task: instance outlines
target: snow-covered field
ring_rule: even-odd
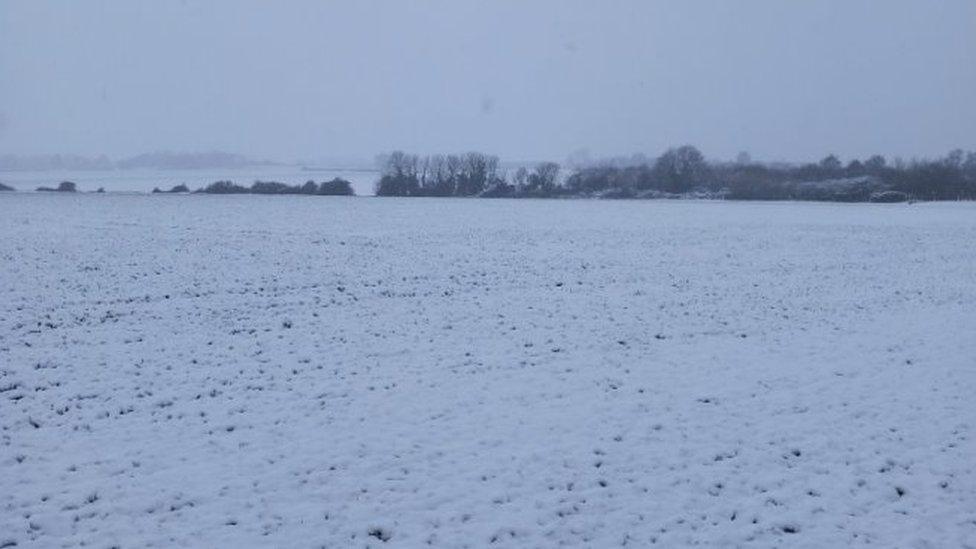
[[[855,205],[782,203],[535,201],[232,196],[18,195],[0,195],[0,547],[487,547],[615,546],[976,547],[976,204]]]

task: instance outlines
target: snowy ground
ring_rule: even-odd
[[[0,195],[0,547],[385,547],[586,546],[975,547],[976,538],[976,204],[852,205],[774,203],[542,201],[273,197],[58,195]]]

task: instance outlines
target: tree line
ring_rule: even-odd
[[[331,180],[319,183],[310,180],[301,185],[289,185],[284,183],[271,181],[255,181],[249,188],[229,181],[218,181],[194,192],[206,194],[253,194],[276,195],[309,195],[332,196],[351,196],[355,194],[351,184],[348,180],[337,177]],[[153,192],[189,192],[185,185],[180,185],[168,191],[161,191],[155,188]]]
[[[622,165],[618,162],[584,166],[564,175],[558,163],[543,162],[530,169],[524,167],[508,172],[501,169],[498,157],[475,152],[457,155],[420,156],[397,151],[381,158],[381,174],[375,188],[377,196],[547,197],[655,198],[688,196],[745,200],[809,200],[855,202],[895,202],[909,200],[976,200],[976,152],[953,151],[944,157],[932,160],[895,161],[892,165],[880,154],[863,160],[854,159],[845,164],[832,154],[818,162],[796,165],[753,162],[744,152],[735,162],[709,162],[697,148],[687,145],[669,149],[657,158]]]
[[[255,194],[280,195],[354,196],[351,182],[337,177],[331,180],[318,183],[310,180],[302,185],[288,185],[284,183],[269,181],[255,181],[249,188],[226,180],[214,182],[193,192],[184,184],[175,185],[168,190],[162,190],[157,187],[152,190],[152,194],[173,194],[190,193],[215,194]],[[74,182],[64,181],[55,188],[40,186],[36,190],[42,192],[59,192],[72,193],[77,192],[77,186]],[[0,183],[0,191],[16,191],[14,188]],[[100,188],[95,192],[103,193],[104,189]]]
[[[669,149],[655,159],[637,155],[629,160],[613,160],[565,170],[554,162],[542,162],[530,168],[503,169],[498,156],[476,153],[421,156],[398,151],[381,157],[380,177],[375,186],[377,196],[424,197],[500,197],[523,198],[576,197],[616,198],[661,198],[692,197],[739,200],[804,200],[858,202],[896,202],[910,200],[976,200],[976,152],[953,151],[941,158],[890,162],[878,155],[845,163],[832,154],[813,164],[756,163],[744,152],[733,162],[708,161],[696,147],[688,145]],[[218,181],[192,192],[208,194],[322,195],[343,196],[355,195],[351,183],[341,177],[319,183],[310,180],[300,186],[271,181],[257,181],[248,187],[228,181]],[[39,191],[76,192],[76,184],[65,181],[58,188],[40,187]],[[154,193],[191,193],[187,185],[178,185],[165,192],[156,187]],[[12,187],[0,184],[0,191],[13,191]]]
[[[436,155],[422,157],[397,151],[383,158],[381,176],[375,187],[377,196],[402,196],[465,197],[470,196],[493,197],[522,196],[550,196],[557,187],[560,168],[558,164],[547,162],[539,164],[531,171],[521,167],[512,174],[511,181],[501,169],[499,157],[473,152],[457,155]]]

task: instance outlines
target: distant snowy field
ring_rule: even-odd
[[[232,196],[18,195],[0,195],[0,547],[549,547],[553,546],[976,547],[976,204],[859,205],[666,201],[541,201]]]

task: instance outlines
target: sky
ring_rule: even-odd
[[[0,0],[0,154],[105,154],[115,158],[151,151],[225,151],[284,161],[304,159],[371,159],[379,152],[401,149],[422,153],[480,150],[511,160],[561,160],[581,149],[596,157],[643,153],[654,156],[671,145],[696,144],[710,159],[732,158],[741,150],[760,160],[814,160],[833,152],[846,159],[878,153],[906,158],[942,155],[953,148],[976,149],[976,0],[604,0],[391,1],[123,0]]]

